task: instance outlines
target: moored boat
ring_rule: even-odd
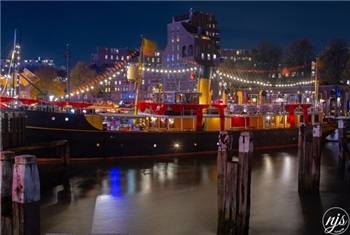
[[[134,65],[134,73],[129,72],[127,79],[131,82],[135,82],[135,107],[123,108],[112,105],[70,102],[70,93],[68,88],[66,100],[58,102],[24,99],[17,97],[21,93],[17,91],[10,97],[1,97],[2,112],[13,111],[21,111],[25,113],[25,144],[29,145],[43,142],[59,140],[67,140],[69,145],[71,158],[81,159],[163,155],[167,154],[212,152],[217,151],[218,132],[222,130],[228,130],[233,132],[234,140],[234,149],[238,144],[238,137],[243,130],[253,132],[254,148],[266,148],[296,146],[298,142],[298,124],[302,122],[307,124],[322,123],[323,112],[309,103],[294,103],[290,102],[264,103],[265,98],[261,97],[254,103],[244,103],[241,96],[233,103],[228,103],[226,98],[222,98],[223,102],[216,103],[212,100],[210,88],[212,69],[214,64],[201,60],[196,61],[200,67],[198,74],[198,85],[196,91],[164,91],[159,89],[158,94],[153,94],[155,98],[153,102],[138,100],[138,93],[142,79],[143,64],[141,59],[143,46],[140,47],[138,66]],[[51,150],[36,152],[37,157],[54,157],[55,152]],[[48,94],[43,94],[46,98]]]
[[[109,158],[164,155],[177,153],[194,153],[213,152],[217,151],[218,134],[220,130],[231,130],[236,141],[234,148],[238,148],[238,137],[242,131],[253,132],[254,148],[276,148],[297,146],[298,140],[298,123],[307,121],[308,123],[321,121],[321,113],[310,112],[310,104],[277,105],[249,106],[233,104],[228,106],[222,104],[212,105],[201,105],[197,103],[187,103],[178,101],[165,103],[153,102],[139,102],[137,114],[131,113],[121,113],[116,110],[112,112],[98,112],[90,106],[82,105],[64,109],[56,104],[43,106],[19,107],[15,108],[26,113],[26,145],[57,140],[67,140],[69,145],[71,157],[76,159]],[[55,157],[55,153],[51,150],[42,150],[35,153],[39,157]],[[337,127],[324,124],[323,134],[325,135]],[[178,92],[173,95],[198,96],[198,93]],[[23,99],[21,103],[27,103]]]

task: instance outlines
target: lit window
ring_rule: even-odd
[[[113,60],[113,55],[111,55],[111,60]]]
[[[207,60],[211,60],[211,55],[209,54],[207,54]]]
[[[213,54],[213,59],[216,59],[216,54]]]
[[[201,53],[201,59],[205,60],[204,59],[204,53]]]
[[[105,55],[105,59],[108,59],[108,55]]]

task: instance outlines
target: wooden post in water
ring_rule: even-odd
[[[12,198],[12,186],[13,170],[15,155],[15,153],[10,151],[1,151],[0,162],[1,177],[0,181],[1,205],[1,215],[10,215],[12,210],[11,206]]]
[[[242,132],[239,141],[239,157],[232,157],[232,134],[226,131],[221,131],[219,137],[219,148],[217,161],[218,183],[218,225],[217,234],[229,234],[244,235],[248,234],[249,227],[250,207],[251,168],[251,158],[253,146],[251,135],[249,132]]]
[[[1,209],[1,227],[0,234],[12,234],[12,186],[13,170],[15,154],[14,152],[6,151],[1,151],[0,162],[1,179],[0,180],[1,206],[0,211]]]
[[[338,136],[339,150],[338,163],[339,169],[343,171],[345,170],[345,166],[346,154],[348,154],[346,150],[348,150],[347,148],[346,133],[346,129],[343,120],[338,120]]]
[[[249,228],[250,208],[251,180],[252,158],[253,148],[252,133],[248,132],[242,132],[239,141],[238,171],[237,194],[237,217],[236,221],[237,227],[235,234],[243,235],[248,235]]]
[[[23,112],[1,112],[1,118],[0,116],[1,122],[1,130],[0,147],[0,151],[5,149],[22,146],[25,144],[25,113]]]
[[[318,122],[313,125],[313,131],[312,152],[312,158],[311,173],[310,177],[312,178],[312,187],[311,191],[319,193],[320,180],[320,176],[321,156],[321,148],[322,130],[321,126]]]
[[[2,150],[11,147],[10,144],[10,139],[9,122],[8,113],[4,112],[0,112],[1,117],[1,135],[0,142],[1,142],[0,146],[0,150]]]
[[[218,207],[218,223],[217,234],[226,234],[229,230],[228,226],[229,212],[228,208],[226,208],[226,183],[227,165],[227,161],[230,156],[229,155],[231,151],[232,147],[231,139],[228,131],[220,131],[219,136],[219,141],[217,161],[217,185]]]
[[[36,162],[36,157],[33,155],[20,155],[15,157],[15,164],[13,170],[12,196],[13,206],[13,234],[40,234],[40,185],[38,169]]]
[[[319,192],[320,174],[320,168],[321,156],[320,147],[322,134],[321,127],[319,123],[315,123],[313,126],[312,139],[307,134],[307,126],[302,122],[299,127],[298,152],[299,163],[298,176],[298,192],[306,192],[317,193]]]
[[[299,126],[298,145],[298,158],[299,162],[298,175],[298,191],[302,191],[304,190],[304,186],[305,168],[305,164],[306,138],[306,127],[305,123],[301,123]]]

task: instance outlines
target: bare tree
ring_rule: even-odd
[[[264,70],[274,70],[278,69],[280,62],[281,64],[282,54],[282,49],[276,45],[270,42],[264,41],[258,44],[255,50],[253,50],[253,60],[257,69]]]
[[[310,63],[315,57],[315,50],[313,46],[308,39],[299,39],[301,40],[296,40],[290,43],[286,49],[283,55],[283,65],[287,67],[298,66],[302,66],[306,64],[306,63]]]

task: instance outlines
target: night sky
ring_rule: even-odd
[[[139,47],[141,35],[157,42],[159,49],[164,49],[166,45],[166,34],[167,24],[172,22],[172,17],[187,13],[191,7],[195,10],[207,12],[216,15],[221,38],[220,47],[235,49],[252,49],[261,41],[271,41],[284,48],[295,39],[308,38],[317,50],[321,50],[329,40],[339,38],[350,41],[350,2],[345,1],[337,2],[296,1],[288,2],[280,1],[258,2],[246,1],[225,1],[221,2],[213,1],[196,1],[192,2],[178,1],[169,2],[165,1],[140,1],[108,1],[104,2],[94,1],[85,2],[81,1],[39,1],[35,2],[27,1],[1,1],[1,58],[8,58],[12,47],[14,30],[22,25],[22,59],[40,57],[53,59],[57,65],[65,65],[65,51],[68,42],[72,55],[70,63],[74,66],[77,61],[83,61],[90,62],[91,54],[96,52],[98,46],[133,49]]]

